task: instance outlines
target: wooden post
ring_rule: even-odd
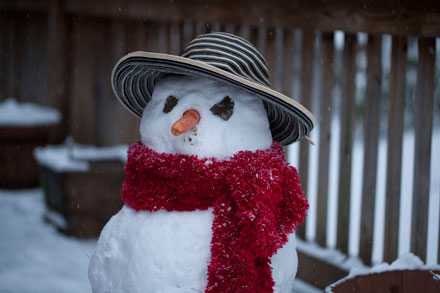
[[[6,89],[5,93],[7,97],[12,96],[19,100],[23,97],[20,96],[21,72],[23,65],[24,36],[24,25],[23,20],[20,15],[15,15],[7,18],[7,26],[8,28],[6,37],[7,47],[7,62],[5,68],[5,85]]]
[[[170,36],[170,31],[171,27],[170,23],[159,23],[158,30],[158,52],[161,53],[165,53],[169,54],[170,50],[170,42],[169,44]]]
[[[95,110],[95,122],[97,126],[96,144],[101,146],[110,145],[115,145],[119,143],[130,143],[130,130],[128,126],[132,120],[130,114],[122,106],[115,96],[112,90],[110,78],[113,67],[117,61],[127,53],[127,34],[126,23],[120,19],[115,18],[95,23],[95,33],[101,38],[97,45],[102,53],[95,57],[98,63],[95,81],[97,89],[97,93],[95,97],[95,102],[97,106]]]
[[[96,36],[93,32],[94,23],[89,19],[81,17],[76,17],[73,26],[73,51],[72,78],[72,89],[70,105],[70,133],[76,142],[84,144],[95,144],[96,135],[95,106],[96,106],[95,91],[96,62],[95,57],[97,42]],[[87,42],[83,41],[87,38]]]
[[[334,75],[334,69],[333,65],[334,55],[333,33],[323,33],[321,39],[321,52],[322,64],[320,72],[321,74],[321,90],[319,123],[320,127],[319,138],[319,157],[318,162],[319,166],[318,171],[318,191],[317,195],[318,199],[316,239],[318,244],[324,247],[326,246],[327,234],[327,221],[328,199],[329,171],[329,153],[331,133],[330,129],[331,121],[331,114],[330,109],[332,102],[332,98]]]
[[[266,28],[265,45],[264,51],[263,53],[268,64],[270,81],[271,86],[273,87],[275,78],[276,78],[276,46],[275,41],[276,43],[276,37],[275,39],[276,32],[274,28],[268,28],[267,30]]]
[[[341,104],[341,137],[339,153],[339,180],[338,189],[337,242],[336,247],[344,253],[348,253],[349,220],[350,218],[350,199],[351,177],[352,150],[353,144],[353,134],[355,119],[354,120],[355,97],[355,85],[356,63],[357,39],[356,34],[346,34],[344,43],[342,77],[341,93],[342,97]]]
[[[313,75],[314,46],[315,36],[315,31],[303,30],[302,35],[301,62],[301,72],[300,83],[301,81],[300,100],[301,104],[308,109],[311,109],[311,98]],[[299,165],[299,173],[302,189],[307,197],[308,171],[309,143],[303,140],[300,144]],[[302,238],[305,239],[305,223],[298,228],[296,233]]]
[[[173,55],[179,55],[180,53],[180,44],[182,32],[179,23],[173,23],[170,25],[169,40],[169,53]]]
[[[147,49],[147,41],[146,22],[143,20],[137,20],[139,21],[134,21],[130,22],[127,26],[126,45],[127,52],[140,51],[146,51]],[[121,57],[123,56],[118,56]]]
[[[276,62],[281,65],[281,92],[287,96],[292,98],[292,86],[294,82],[294,32],[288,29],[282,29],[282,58],[280,63]],[[283,147],[285,154],[286,161],[289,161],[290,155],[287,147]]]
[[[430,172],[431,144],[433,113],[433,99],[435,68],[435,38],[420,38],[418,44],[418,60],[417,83],[415,105],[415,140],[414,163],[413,203],[412,216],[411,243],[411,251],[417,255],[424,261],[426,261],[427,232],[430,184]]]
[[[147,46],[147,51],[152,52],[159,52],[159,24],[157,23],[147,22],[146,25]]]
[[[1,10],[0,15],[0,101],[5,98],[7,97],[6,94],[6,76],[7,68],[6,68],[8,56],[7,55],[7,51],[8,53],[7,47],[9,46],[8,41],[7,14]]]
[[[401,163],[403,134],[404,114],[406,91],[407,37],[401,37],[393,36],[392,41],[392,53],[390,79],[390,89],[388,123],[387,169],[386,195],[385,226],[384,261],[391,263],[398,257],[398,241],[400,206]]]
[[[282,60],[282,93],[291,98],[292,92],[292,85],[294,81],[294,49],[294,31],[287,29],[283,29],[283,37]]]
[[[382,43],[380,35],[369,35],[367,49],[367,83],[364,101],[364,165],[362,195],[362,201],[360,243],[360,258],[367,264],[371,264],[372,249],[373,241],[374,216],[376,193],[376,184],[377,162],[379,130],[380,110],[381,88],[382,69],[381,64]]]
[[[193,26],[192,22],[186,21],[183,24],[183,31],[181,45],[181,53],[183,53],[183,51],[188,45],[191,40],[192,42],[193,36]]]
[[[249,42],[250,42],[257,48],[258,46],[259,33],[258,35],[259,28],[258,27],[250,27],[249,31]]]
[[[48,19],[48,53],[49,73],[48,88],[49,98],[52,103],[62,114],[62,124],[59,135],[63,137],[67,135],[67,127],[66,123],[69,119],[69,108],[70,104],[65,102],[69,99],[67,90],[67,85],[69,76],[67,48],[68,36],[67,22],[64,13],[64,1],[60,0],[52,0],[50,3],[50,9]]]

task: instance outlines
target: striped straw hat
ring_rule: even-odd
[[[315,125],[315,118],[306,108],[292,99],[270,88],[268,67],[265,60],[255,47],[243,38],[227,33],[218,32],[200,35],[189,43],[182,56],[145,52],[132,52],[120,59],[113,69],[111,81],[114,93],[123,105],[136,116],[141,117],[145,107],[151,99],[154,88],[158,81],[167,74],[174,74],[191,75],[209,78],[247,91],[262,99],[267,112],[273,139],[279,142],[283,145],[287,145],[303,138],[308,135]]]

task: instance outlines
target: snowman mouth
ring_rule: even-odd
[[[191,132],[187,132],[189,133],[184,137],[184,142],[192,146],[194,146],[196,143],[197,132],[198,130],[196,126],[195,128],[193,128]]]

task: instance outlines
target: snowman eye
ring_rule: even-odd
[[[172,111],[175,106],[177,105],[178,101],[178,99],[177,98],[173,96],[169,96],[166,101],[164,106],[163,111],[164,113],[168,113]]]
[[[211,107],[210,111],[215,115],[219,116],[222,119],[226,121],[232,116],[234,107],[234,102],[229,96],[225,96],[222,101],[218,103]]]

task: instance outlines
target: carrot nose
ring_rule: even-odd
[[[193,109],[190,109],[184,113],[182,117],[173,124],[171,131],[174,136],[178,136],[188,130],[192,129],[198,124],[200,120],[200,116],[199,112]]]

